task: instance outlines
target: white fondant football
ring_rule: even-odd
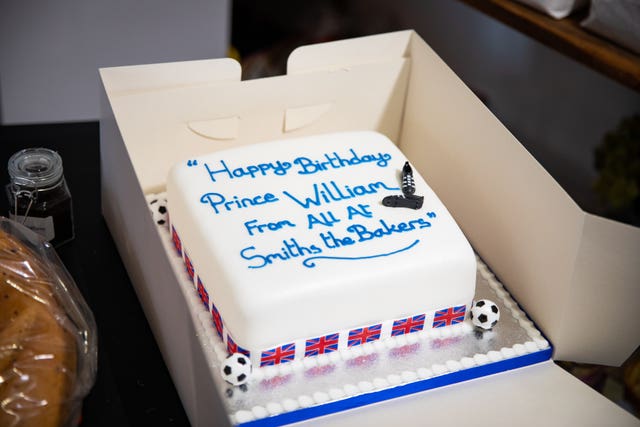
[[[493,328],[500,318],[500,312],[498,306],[493,301],[486,299],[481,299],[473,303],[470,314],[470,318],[475,326],[488,330]]]
[[[248,357],[241,353],[233,353],[224,360],[221,366],[221,374],[224,380],[231,384],[236,386],[241,385],[247,382],[250,376],[251,370],[251,362]]]
[[[152,213],[153,221],[158,225],[168,226],[167,201],[165,196],[161,195],[155,195],[148,198],[149,207]]]

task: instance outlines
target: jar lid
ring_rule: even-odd
[[[28,148],[14,153],[9,160],[8,165],[8,170],[12,183],[21,186],[37,188],[45,188],[53,185],[61,180],[63,173],[62,159],[55,151],[45,148]]]

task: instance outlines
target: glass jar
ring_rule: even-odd
[[[64,178],[62,159],[56,152],[45,148],[28,148],[13,154],[8,163],[8,170],[11,182],[6,187],[10,208],[9,217],[26,226],[42,236],[54,246],[73,240],[74,234],[71,196]]]

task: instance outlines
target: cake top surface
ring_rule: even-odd
[[[382,202],[386,196],[402,196],[402,171],[407,159],[388,138],[376,132],[346,132],[270,142],[236,148],[180,162],[170,172],[167,187],[170,218],[184,242],[186,254],[193,262],[198,276],[213,288],[216,303],[227,318],[237,318],[242,325],[248,317],[267,315],[273,310],[298,310],[300,316],[308,316],[325,301],[325,309],[331,306],[338,311],[379,298],[376,309],[380,316],[397,312],[401,304],[407,313],[415,312],[426,301],[414,301],[405,293],[416,287],[439,289],[444,298],[464,287],[465,298],[473,294],[474,284],[443,283],[445,278],[420,276],[431,267],[456,269],[463,263],[470,276],[476,273],[473,254],[466,239],[444,206],[414,169],[415,195],[425,197],[420,209],[384,206]],[[335,317],[328,313],[327,324]],[[362,314],[362,321],[373,316]]]

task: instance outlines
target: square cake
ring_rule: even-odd
[[[444,205],[416,171],[412,170],[404,155],[385,135],[365,131],[318,135],[238,147],[179,162],[172,168],[166,185],[171,234],[177,251],[183,258],[201,300],[211,314],[213,326],[231,353],[244,353],[255,366],[271,365],[351,348],[374,340],[462,323],[475,295],[476,259],[468,241]]]

